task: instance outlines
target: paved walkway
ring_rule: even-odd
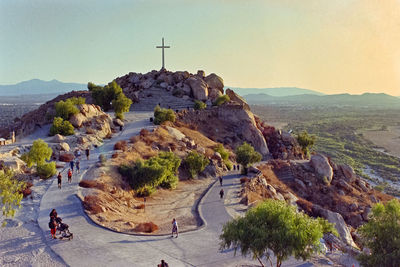
[[[56,178],[41,200],[38,222],[43,231],[46,242],[56,254],[60,255],[69,266],[157,266],[162,258],[172,266],[223,266],[258,265],[255,261],[241,257],[239,252],[235,257],[232,250],[219,252],[219,237],[223,223],[231,219],[225,208],[223,201],[219,197],[220,186],[218,182],[214,184],[206,194],[200,203],[199,210],[206,222],[205,227],[195,231],[180,234],[178,239],[167,236],[139,236],[117,233],[104,228],[93,223],[84,212],[80,201],[76,195],[78,191],[78,182],[85,174],[88,168],[96,162],[100,153],[112,153],[114,143],[119,140],[127,139],[136,134],[144,127],[148,128],[152,127],[148,120],[152,113],[135,113],[135,120],[131,123],[127,124],[123,132],[97,149],[92,151],[90,161],[81,160],[81,176],[73,176],[73,184],[67,184],[65,170],[63,174],[63,188],[58,190]],[[70,241],[62,240],[51,240],[48,227],[49,215],[52,208],[56,209],[60,217],[70,226],[70,230],[74,233],[74,239]],[[224,191],[236,190],[240,187],[239,174],[229,174],[224,177]],[[284,266],[309,266],[311,264],[289,260]]]

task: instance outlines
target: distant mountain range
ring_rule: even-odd
[[[82,90],[87,90],[87,84],[71,83],[67,83],[61,82],[57,80],[45,81],[38,79],[31,79],[33,80],[24,81],[16,84],[8,85],[0,85],[0,96],[14,96],[23,95],[52,94],[50,95],[56,94],[60,94],[68,92],[73,90],[77,91]]]
[[[225,89],[228,88],[232,89],[234,91],[241,96],[251,94],[266,94],[272,96],[280,97],[284,96],[303,95],[303,94],[316,95],[325,95],[322,93],[317,91],[306,89],[294,87],[286,87],[264,88],[244,88],[230,87],[226,86]]]
[[[400,108],[400,100],[398,97],[392,96],[382,93],[365,93],[361,95],[340,94],[328,95],[319,95],[307,94],[277,97],[265,94],[247,94],[243,96],[249,104],[269,105],[272,104],[306,105],[310,105],[317,106],[315,105],[332,106],[348,106],[352,105],[357,106],[390,107]]]

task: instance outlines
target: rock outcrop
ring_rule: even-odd
[[[332,180],[333,176],[333,170],[327,158],[324,156],[320,154],[315,154],[317,155],[312,155],[310,162],[313,167],[318,175],[320,175],[321,178],[324,179],[326,178],[326,181],[330,184]]]

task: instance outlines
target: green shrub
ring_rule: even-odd
[[[115,115],[117,118],[122,120],[124,118],[124,114],[125,112],[129,112],[130,107],[132,104],[132,100],[128,98],[122,93],[121,93],[117,95],[117,96],[113,101],[112,99],[112,104],[115,114]]]
[[[209,160],[203,155],[198,153],[195,151],[191,151],[186,157],[184,161],[185,165],[191,176],[191,178],[193,178],[197,177],[198,173],[204,170],[207,165],[209,164]]]
[[[154,124],[159,125],[166,121],[168,121],[175,122],[175,118],[176,119],[174,111],[171,109],[167,109],[161,108],[157,105],[154,110]]]
[[[51,177],[56,174],[57,170],[56,169],[56,164],[53,160],[52,162],[47,162],[37,165],[37,173],[40,177],[41,178],[46,179]]]
[[[56,134],[60,134],[66,136],[75,134],[74,133],[74,128],[70,122],[69,121],[65,121],[60,117],[55,117],[53,121],[53,123],[50,129],[50,135],[53,136]]]
[[[55,108],[56,112],[55,116],[58,117],[60,117],[65,120],[68,120],[72,114],[73,115],[79,113],[79,109],[75,105],[73,100],[67,99],[66,101],[62,101],[62,100],[56,103],[55,104]]]
[[[309,157],[309,150],[314,146],[315,140],[315,136],[312,136],[308,135],[307,131],[303,131],[297,135],[297,140],[299,144],[302,148],[303,153],[308,157]]]
[[[90,82],[88,84],[88,88],[91,93],[93,99],[95,104],[100,106],[103,110],[107,111],[111,109],[113,100],[117,99],[118,95],[123,94],[122,89],[114,80],[107,85],[103,87],[102,86],[98,86]]]
[[[156,190],[155,188],[149,185],[145,185],[141,187],[136,190],[136,195],[140,197],[145,197],[149,196],[155,192]]]
[[[195,100],[194,109],[197,110],[205,109],[207,106],[203,101]]]
[[[122,176],[126,177],[129,184],[135,190],[137,194],[144,194],[143,192],[151,193],[155,191],[155,188],[159,186],[165,188],[175,188],[178,182],[178,178],[176,175],[181,162],[180,158],[171,152],[160,152],[158,155],[144,161],[137,161],[132,165],[121,165],[118,170]]]
[[[225,103],[230,101],[230,97],[227,95],[221,95],[223,96],[219,96],[214,102],[213,105],[215,106],[219,106]]]
[[[224,147],[222,144],[218,144],[215,148],[214,146],[214,151],[219,153],[221,156],[224,162],[224,163],[228,169],[229,170],[231,170],[233,166],[229,159],[229,153]]]
[[[237,162],[243,166],[242,170],[243,174],[247,174],[247,169],[251,163],[252,164],[258,162],[262,159],[262,155],[254,150],[254,149],[251,145],[246,142],[244,142],[241,146],[237,147],[235,153]]]

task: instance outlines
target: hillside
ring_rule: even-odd
[[[65,93],[73,90],[78,91],[87,89],[86,84],[72,83],[67,83],[61,82],[57,80],[45,81],[38,79],[31,79],[33,80],[24,81],[16,84],[6,85],[0,85],[0,96],[15,96],[22,95],[51,94],[49,98],[53,97],[59,94]]]
[[[265,105],[274,104],[281,104],[304,105],[311,105],[315,106],[324,105],[329,105],[333,106],[342,105],[373,106],[390,107],[400,107],[400,100],[399,98],[382,93],[365,93],[361,95],[342,94],[326,95],[319,95],[305,94],[279,97],[265,94],[249,94],[242,96],[251,104]]]
[[[313,90],[294,87],[287,87],[265,88],[249,88],[229,87],[225,87],[231,89],[236,93],[242,96],[250,94],[267,94],[267,95],[280,97],[285,96],[299,95],[303,94],[318,95],[324,95],[323,93],[316,91]]]

